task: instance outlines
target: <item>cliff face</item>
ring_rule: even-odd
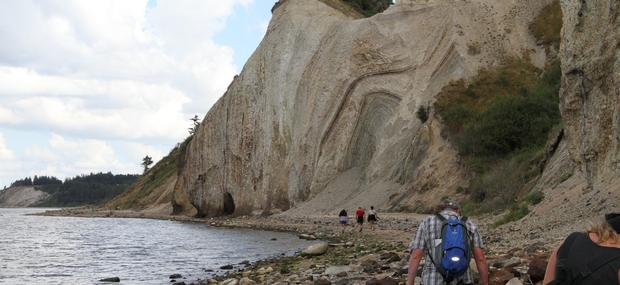
[[[618,191],[620,168],[620,18],[620,2],[613,0],[589,1],[566,1],[562,1],[565,20],[561,53],[562,59],[562,67],[564,74],[561,93],[561,109],[566,127],[571,157],[577,164],[580,171],[584,173],[589,188],[595,190],[603,189],[610,185],[616,185],[614,190]]]
[[[288,0],[281,3],[276,9],[264,40],[225,94],[209,112],[188,147],[175,185],[173,203],[176,213],[196,211],[201,215],[273,213],[294,208],[291,213],[315,212],[360,205],[395,209],[416,208],[414,201],[439,200],[467,182],[456,153],[440,133],[442,128],[431,110],[430,119],[424,123],[416,117],[416,110],[432,105],[438,92],[450,81],[474,76],[480,68],[496,64],[507,56],[521,56],[526,52],[538,66],[545,64],[544,50],[536,46],[526,27],[540,9],[552,1],[529,0],[512,3],[490,0],[454,1],[404,1],[373,17],[355,20],[319,0]]]
[[[38,190],[33,187],[29,186],[30,187],[13,187],[0,191],[0,207],[12,208],[23,207],[30,207],[38,204],[44,201],[50,197],[48,193]]]

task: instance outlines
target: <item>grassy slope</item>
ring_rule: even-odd
[[[558,108],[558,97],[561,75],[560,63],[557,59],[551,57],[545,70],[538,70],[525,59],[508,59],[503,65],[483,70],[467,84],[463,81],[454,82],[443,89],[438,98],[435,107],[446,127],[448,135],[459,151],[472,176],[469,188],[459,189],[469,194],[470,199],[465,204],[465,211],[472,214],[510,210],[497,224],[504,223],[520,219],[528,213],[528,205],[538,203],[544,198],[540,192],[529,192],[542,171],[541,163],[544,159],[545,145],[554,131],[560,128],[561,120]],[[529,27],[537,42],[545,46],[548,50],[559,46],[562,15],[558,0],[545,7],[533,21]]]
[[[181,156],[184,155],[185,147],[189,142],[189,138],[179,146],[174,148],[168,155],[161,160],[152,168],[139,178],[137,182],[130,187],[128,191],[116,197],[105,205],[106,208],[115,209],[143,209],[150,206],[154,206],[159,199],[159,203],[169,203],[172,199],[172,192],[168,189],[176,180],[178,163]]]

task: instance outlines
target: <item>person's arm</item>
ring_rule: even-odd
[[[480,284],[484,285],[488,285],[489,283],[489,274],[488,267],[485,255],[483,250],[479,247],[476,247],[473,249],[473,253],[477,268],[480,275]]]
[[[416,276],[417,276],[417,270],[421,260],[425,252],[421,249],[414,249],[411,254],[409,262],[408,274],[407,279],[407,285],[414,285],[414,281]]]
[[[555,279],[555,270],[557,262],[557,254],[558,248],[555,248],[550,257],[547,266],[544,279],[542,284],[547,284]],[[620,272],[619,274],[619,281],[620,279]]]

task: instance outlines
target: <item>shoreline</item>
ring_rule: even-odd
[[[408,255],[408,245],[419,223],[426,215],[403,213],[379,213],[380,220],[375,231],[371,232],[365,223],[363,233],[357,233],[352,226],[348,226],[347,233],[341,235],[341,228],[335,216],[327,216],[297,217],[280,214],[267,217],[253,216],[206,218],[166,215],[125,210],[104,210],[96,208],[71,208],[40,213],[35,215],[94,218],[132,218],[165,220],[194,223],[203,223],[214,227],[250,229],[292,233],[298,235],[311,235],[311,239],[328,242],[329,246],[325,254],[314,256],[295,255],[264,260],[228,271],[223,275],[188,283],[170,283],[174,284],[208,284],[231,285],[266,284],[372,284],[404,284],[406,278]],[[521,246],[513,247],[499,247],[503,239],[496,237],[501,232],[490,227],[489,222],[483,220],[479,225],[486,244],[486,250],[493,285],[504,284],[514,277],[524,281],[537,280],[544,272],[551,245],[532,242],[527,240],[521,241]]]

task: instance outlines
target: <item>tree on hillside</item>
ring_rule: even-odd
[[[192,127],[188,128],[189,132],[190,135],[194,135],[196,132],[200,124],[199,118],[198,115],[196,115],[193,117],[189,119],[193,122]]]
[[[144,166],[144,172],[145,174],[148,170],[150,165],[154,163],[153,162],[152,157],[151,157],[147,155],[143,158],[142,163],[143,168]]]

